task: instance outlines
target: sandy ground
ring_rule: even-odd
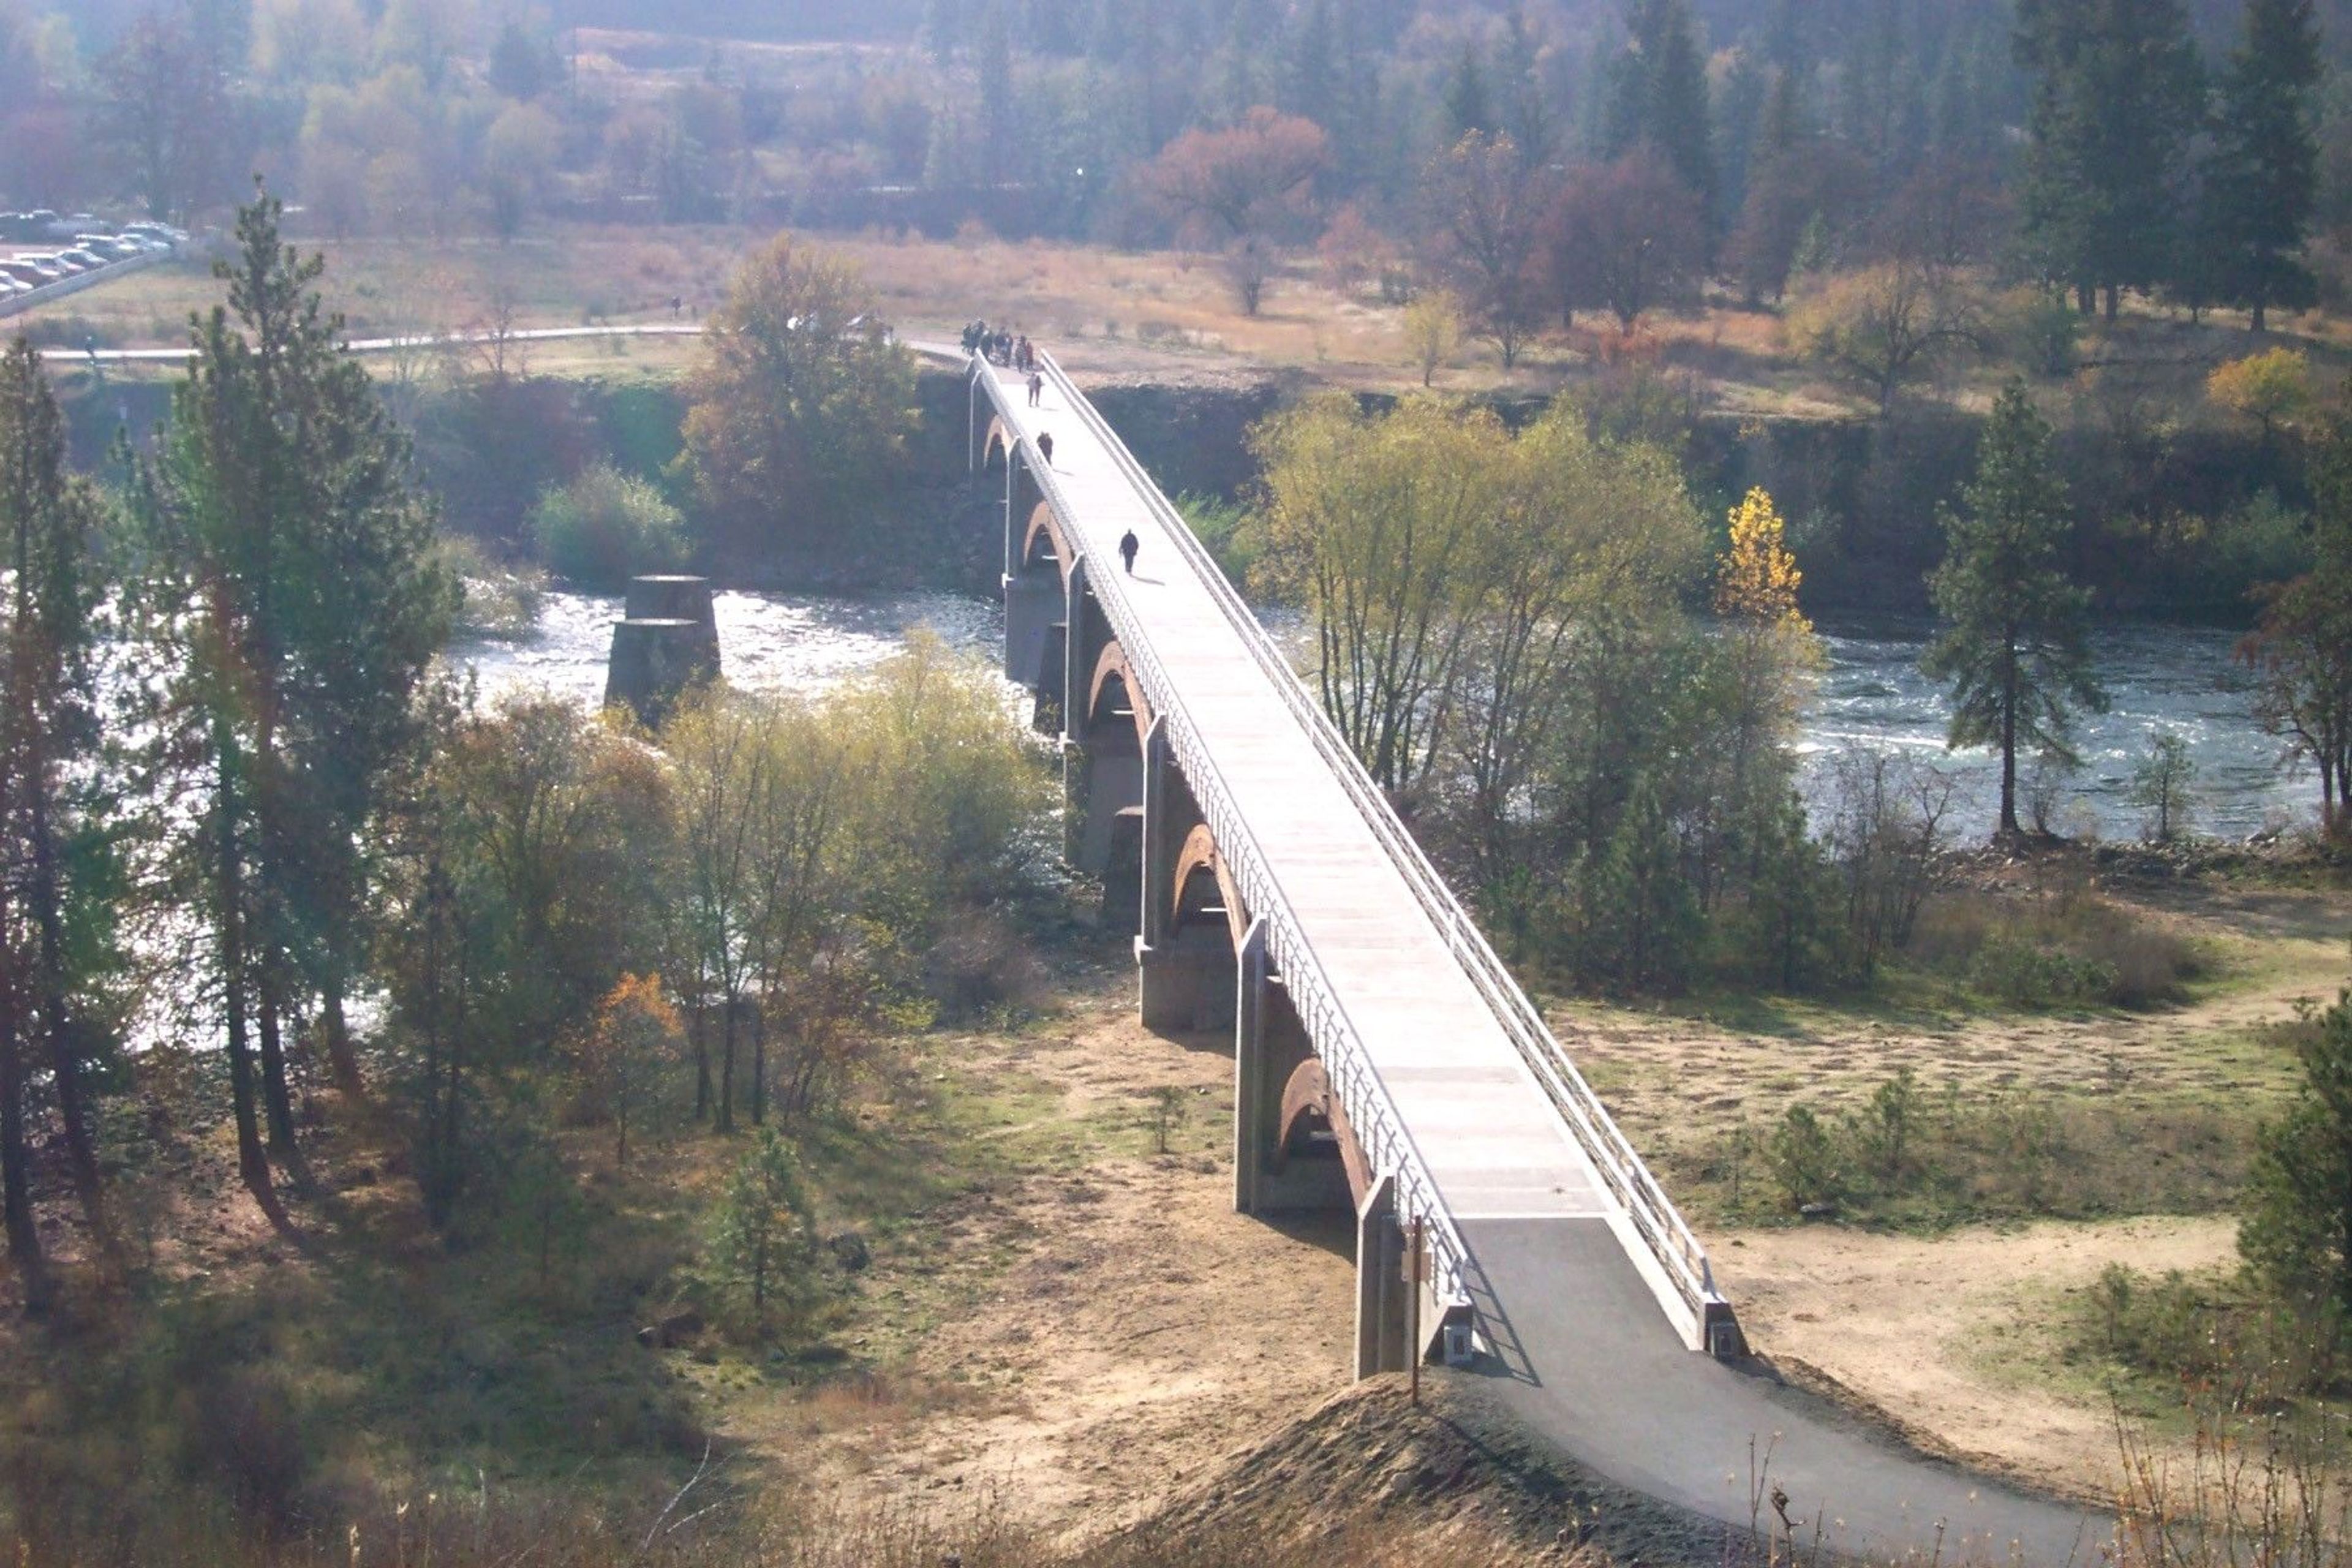
[[[1175,1040],[1141,1030],[1128,1005],[1094,1005],[1040,1036],[972,1044],[1002,1058],[966,1064],[982,1074],[999,1066],[1059,1083],[1074,1136],[1108,1120],[1117,1131],[1081,1169],[1024,1176],[938,1217],[957,1257],[998,1260],[914,1350],[902,1378],[930,1394],[863,1410],[799,1405],[744,1419],[745,1435],[783,1455],[814,1425],[840,1440],[845,1485],[873,1497],[986,1502],[1033,1520],[1097,1531],[1132,1521],[1230,1454],[1310,1411],[1347,1385],[1353,1306],[1350,1226],[1343,1216],[1273,1226],[1233,1212],[1229,1153],[1233,1059],[1221,1040]],[[1188,1108],[1165,1155],[1156,1152],[1142,1097],[1163,1084],[1181,1088]]]
[[[1821,1226],[1706,1237],[1754,1344],[1798,1379],[1830,1383],[1840,1396],[1874,1407],[1920,1446],[2036,1485],[2101,1501],[2112,1496],[2118,1477],[2116,1432],[2110,1406],[2094,1395],[2058,1390],[2019,1376],[2019,1364],[2042,1359],[2061,1329],[2050,1313],[2053,1297],[2083,1289],[2111,1262],[2153,1272],[2224,1268],[2234,1259],[2235,1222],[2228,1219],[2150,1217],[2100,1225],[2041,1224],[2012,1230],[1973,1229],[1930,1239]]]

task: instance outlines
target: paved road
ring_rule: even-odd
[[[2037,1499],[1918,1454],[1856,1424],[1822,1400],[1683,1349],[1661,1317],[1614,1236],[1597,1223],[1573,1226],[1471,1221],[1463,1228],[1490,1293],[1500,1364],[1482,1366],[1502,1405],[1589,1468],[1631,1489],[1744,1529],[1750,1521],[1751,1438],[1757,1457],[1769,1449],[1769,1482],[1786,1489],[1790,1516],[1810,1527],[1817,1519],[1837,1550],[1882,1555],[1934,1547],[1937,1524],[1945,1525],[1945,1560],[2055,1565],[2093,1560],[2112,1533],[2113,1518]],[[1720,1281],[1737,1301],[1737,1272]]]
[[[505,334],[507,342],[533,342],[628,337],[698,337],[704,329],[698,323],[645,323],[593,327],[525,329]],[[94,353],[83,349],[53,348],[41,351],[44,361],[89,363],[93,358],[100,364],[184,363],[194,353],[192,347],[164,349],[99,350]],[[493,342],[497,335],[488,331],[361,339],[345,344],[352,353],[373,354],[406,349],[475,346]]]
[[[1601,1477],[1743,1530],[1751,1522],[1750,1440],[1799,1520],[1818,1520],[1839,1550],[1897,1554],[1943,1546],[1948,1557],[2057,1565],[2095,1555],[2110,1521],[1969,1476],[1862,1428],[1825,1403],[1686,1350],[1633,1259],[1633,1238],[1623,1215],[1345,795],[1151,509],[1055,382],[1034,410],[1011,373],[994,373],[1018,433],[1054,435],[1053,488],[1123,638],[1149,642],[1171,690],[1150,692],[1155,709],[1195,725],[1219,779],[1202,782],[1238,803],[1252,843],[1233,843],[1211,812],[1229,858],[1261,860],[1345,1005],[1352,1030],[1458,1226],[1471,1258],[1469,1289],[1497,1351],[1474,1371],[1520,1419]],[[1143,542],[1132,578],[1118,572],[1115,544],[1130,527]]]

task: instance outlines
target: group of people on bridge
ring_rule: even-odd
[[[1037,368],[1036,351],[1025,335],[1017,336],[1010,331],[992,329],[984,320],[977,320],[965,326],[961,341],[965,352],[981,353],[992,363],[1024,373],[1034,373]]]

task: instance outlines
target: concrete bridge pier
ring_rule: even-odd
[[[1373,1184],[1342,1112],[1337,1109],[1312,1041],[1270,959],[1264,921],[1255,921],[1241,941],[1235,990],[1235,1207],[1243,1213],[1356,1210],[1355,1190]]]
[[[1409,1321],[1405,1276],[1406,1237],[1396,1219],[1393,1176],[1381,1176],[1358,1212],[1354,1376],[1360,1379],[1406,1368]]]
[[[1155,720],[1147,732],[1139,763],[1138,789],[1140,891],[1136,944],[1139,1019],[1147,1028],[1181,1033],[1205,1033],[1234,1016],[1235,901],[1218,880],[1213,840],[1169,748],[1163,722]]]
[[[1035,689],[1043,687],[1047,644],[1058,636],[1065,637],[1063,591],[1056,574],[1049,569],[1030,568],[1005,574],[1002,583],[1005,615],[1004,676]]]

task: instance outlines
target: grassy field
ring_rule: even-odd
[[[975,315],[1036,337],[1080,372],[1105,376],[1218,381],[1282,373],[1365,390],[1406,391],[1419,384],[1397,308],[1332,286],[1311,256],[1292,257],[1269,286],[1260,315],[1241,314],[1213,257],[972,237],[953,242],[863,235],[810,236],[857,265],[902,334],[949,339]],[[724,226],[631,227],[562,225],[514,240],[302,237],[328,258],[327,297],[359,337],[483,329],[497,321],[546,327],[693,320],[720,301],[731,267],[767,234]],[[1541,394],[1634,363],[1662,366],[1706,405],[1733,416],[1809,419],[1869,415],[1871,404],[1790,351],[1780,315],[1718,299],[1702,310],[1652,313],[1631,336],[1594,315],[1540,335],[1507,373],[1489,342],[1468,341],[1437,377],[1440,390]],[[2196,409],[2209,368],[2258,346],[2226,312],[2194,325],[2143,306],[2110,330],[2085,323],[2082,353],[2098,374],[2053,396],[2146,399]],[[186,317],[218,298],[203,266],[161,267],[27,313],[18,321],[42,342],[78,348],[91,335],[108,348],[173,346],[184,341]],[[530,367],[546,374],[607,374],[617,358],[655,374],[673,372],[689,352],[683,344],[598,344],[534,350]],[[2271,337],[2305,349],[2324,385],[2352,369],[2352,324],[2315,315],[2287,319]],[[2008,369],[1982,363],[1930,391],[1969,406],[1984,403]]]

